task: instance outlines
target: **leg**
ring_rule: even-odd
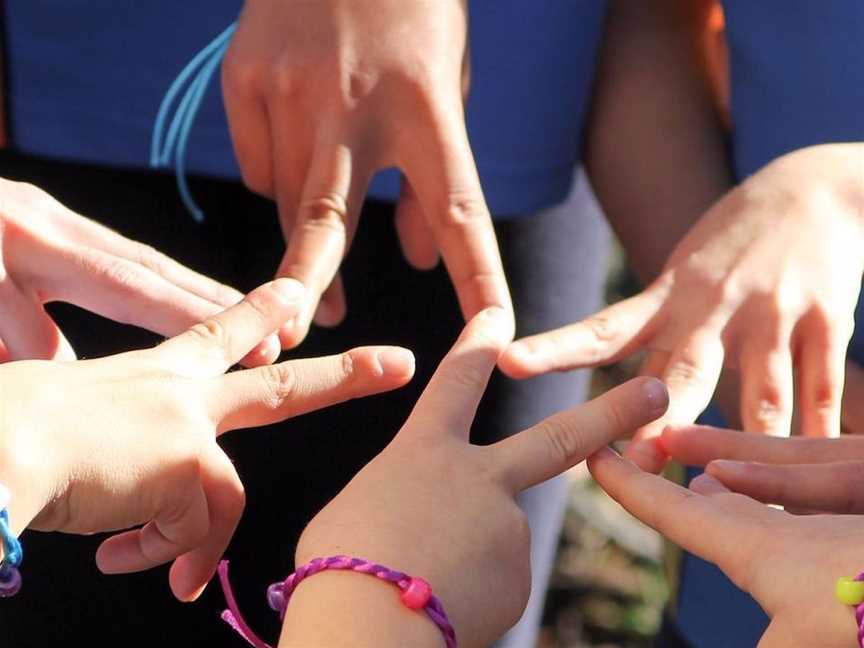
[[[498,227],[502,253],[513,296],[519,336],[538,333],[576,320],[593,312],[602,305],[610,236],[584,175],[580,171],[570,196],[565,203],[529,218],[501,222]],[[517,382],[496,376],[486,397],[476,424],[477,430],[491,433],[491,438],[499,438],[520,430],[555,412],[577,405],[587,397],[590,372],[579,371],[539,377],[528,381]],[[498,645],[505,648],[532,648],[536,643],[548,581],[555,558],[568,490],[566,477],[562,476],[526,491],[519,500],[529,518],[532,532],[532,595],[523,618]]]

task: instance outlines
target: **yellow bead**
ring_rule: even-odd
[[[848,577],[842,577],[838,579],[835,590],[836,597],[839,602],[846,605],[858,605],[864,602],[864,582],[854,580]]]

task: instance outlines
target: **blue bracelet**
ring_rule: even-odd
[[[0,564],[0,598],[11,597],[18,593],[22,584],[22,579],[18,569],[23,559],[23,551],[19,540],[13,535],[9,523],[9,518],[7,510],[3,508],[0,512],[0,540],[3,548],[4,556]]]

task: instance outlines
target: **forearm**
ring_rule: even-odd
[[[677,0],[661,0],[649,3],[616,0],[611,2],[587,140],[586,162],[594,189],[639,278],[646,283],[658,275],[672,249],[698,217],[732,185],[720,115],[711,94],[702,38],[710,4],[702,0],[682,3]]]
[[[393,586],[363,574],[342,572],[325,572],[316,575],[300,585],[287,608],[279,648],[401,648],[407,646],[414,648],[441,648],[445,645],[441,632],[424,613],[410,610],[401,604],[398,590]]]

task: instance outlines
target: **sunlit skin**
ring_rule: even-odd
[[[375,170],[398,166],[405,180],[396,212],[396,226],[407,260],[418,268],[432,268],[442,255],[466,319],[487,307],[498,306],[513,314],[495,237],[466,133],[463,96],[468,84],[467,15],[465,0],[384,0],[371,4],[354,0],[326,0],[318,2],[285,2],[281,0],[246,0],[222,70],[224,98],[235,152],[247,187],[276,201],[287,248],[276,274],[301,280],[307,290],[307,301],[298,319],[281,329],[282,344],[289,348],[303,341],[313,317],[319,325],[335,325],[345,317],[346,300],[338,270],[354,236],[367,186]]]
[[[109,229],[70,210],[42,190],[30,184],[0,179],[0,362],[27,359],[70,360],[76,358],[74,350],[44,308],[44,304],[55,301],[68,302],[119,322],[140,326],[166,336],[174,335],[240,301],[243,296],[240,292],[191,270],[148,246],[128,239]],[[252,350],[243,363],[249,367],[275,361],[279,351],[278,338],[269,336]]]
[[[671,392],[668,415],[639,431],[625,454],[647,470],[658,471],[667,460],[656,440],[666,425],[692,423],[710,402],[723,367],[736,371],[739,377],[741,418],[746,431],[789,436],[794,403],[798,407],[802,435],[830,438],[839,435],[846,348],[853,329],[853,316],[864,266],[864,186],[860,174],[864,144],[838,144],[810,147],[777,159],[724,197],[709,210],[673,251],[661,276],[639,294],[570,326],[514,342],[502,357],[501,366],[508,375],[523,378],[549,371],[608,364],[645,349],[649,352],[640,372],[662,378]],[[793,384],[793,370],[797,372],[797,398]]]
[[[335,356],[296,361],[225,373],[302,307],[303,287],[293,280],[282,279],[253,291],[242,302],[154,348],[99,359],[73,362],[25,361],[0,364],[0,476],[11,493],[10,514],[15,533],[25,528],[71,533],[118,532],[102,542],[95,560],[104,573],[134,572],[171,562],[170,584],[175,596],[184,601],[195,599],[212,576],[242,514],[246,496],[233,464],[217,444],[217,437],[231,430],[265,425],[352,398],[396,388],[406,383],[414,372],[411,352],[395,347],[363,347]]]

